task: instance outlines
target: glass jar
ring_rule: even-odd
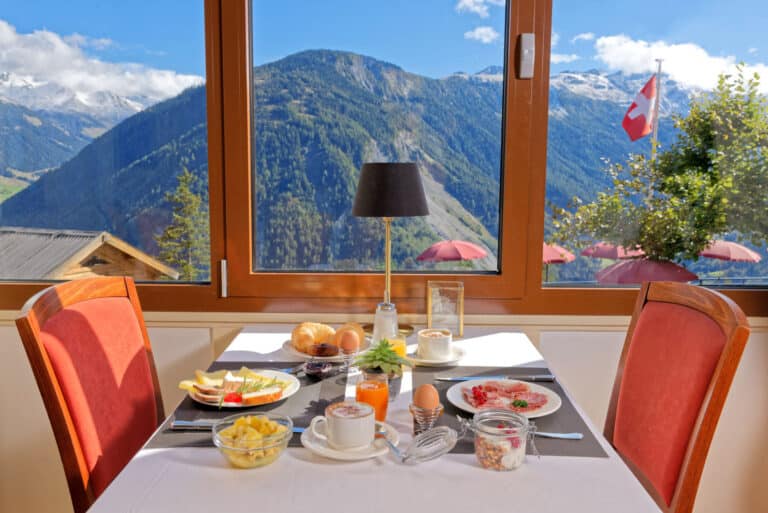
[[[391,303],[379,303],[375,314],[373,328],[372,339],[371,341],[373,345],[377,344],[381,339],[390,339],[399,338],[397,311],[395,305]]]
[[[470,427],[475,432],[474,439],[475,454],[480,465],[485,468],[500,471],[513,470],[520,466],[525,459],[527,441],[532,436],[534,427],[529,423],[527,418],[519,414],[505,410],[489,409],[476,413]]]

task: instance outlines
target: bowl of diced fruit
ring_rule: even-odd
[[[253,468],[267,465],[275,461],[285,449],[292,436],[293,422],[289,417],[273,413],[255,414],[247,414],[243,413],[224,418],[217,422],[212,429],[213,442],[232,465],[239,468]]]

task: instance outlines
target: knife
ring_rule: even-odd
[[[170,430],[181,430],[204,431],[210,431],[214,423],[221,419],[204,419],[187,420],[177,419],[172,420],[170,426]],[[294,426],[293,429],[293,433],[302,433],[305,429],[305,428]]]
[[[506,375],[484,376],[473,376],[455,377],[447,376],[449,377],[438,376],[433,379],[438,381],[446,381],[457,382],[482,379],[509,379],[536,382],[551,382],[555,381],[555,376],[551,374],[537,374],[535,375]]]

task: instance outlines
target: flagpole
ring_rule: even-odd
[[[659,111],[661,92],[661,71],[663,59],[654,59],[657,63],[656,84],[656,96],[654,101],[653,114],[653,121],[651,157],[651,162],[655,161],[657,151],[658,139]]]

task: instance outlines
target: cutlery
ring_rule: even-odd
[[[176,419],[172,420],[170,426],[170,430],[185,430],[210,431],[212,427],[219,419],[212,419],[204,418],[202,419],[188,420]],[[305,429],[305,428],[294,426],[292,431],[295,433],[302,433]]]
[[[575,440],[579,440],[583,439],[584,435],[578,432],[568,433],[561,433],[545,432],[535,431],[532,433],[536,436],[540,437],[558,439]]]
[[[473,376],[455,377],[447,376],[449,377],[438,376],[433,379],[438,381],[447,381],[456,382],[483,379],[510,379],[535,382],[552,382],[556,380],[553,374],[537,374],[535,375],[506,375],[484,376]]]

